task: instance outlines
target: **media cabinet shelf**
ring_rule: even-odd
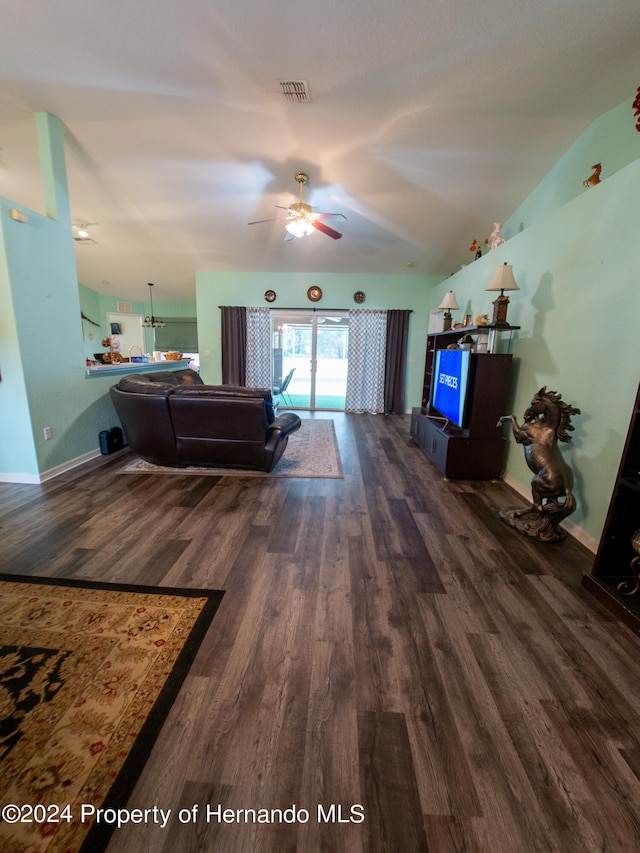
[[[494,353],[498,335],[519,330],[522,327],[509,325],[499,326],[482,325],[484,326],[470,326],[430,333],[427,336],[427,347],[422,398],[422,407],[428,407],[431,391],[432,370],[434,353],[436,349],[445,349],[462,337],[469,335],[474,336],[487,335],[489,339],[488,353]]]
[[[439,349],[445,349],[465,334],[510,332],[521,327],[497,327],[477,326],[428,334],[423,385],[422,407],[412,409],[411,436],[442,475],[446,477],[460,479],[496,479],[502,476],[506,441],[502,432],[497,426],[498,419],[506,413],[511,381],[512,357],[510,353],[471,353],[466,415],[464,429],[454,427],[430,409],[433,374],[434,352]]]
[[[620,465],[600,542],[591,574],[583,576],[583,585],[635,632],[640,634],[640,591],[632,595],[626,595],[617,588],[620,583],[630,583],[632,589],[637,578],[630,564],[635,557],[640,557],[631,545],[632,536],[640,527],[640,387],[635,402]]]

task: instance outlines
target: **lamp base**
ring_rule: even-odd
[[[445,311],[443,318],[443,331],[447,331],[451,329],[452,325],[452,315],[450,311]]]
[[[488,325],[495,326],[508,326],[507,317],[507,310],[509,302],[508,296],[505,296],[502,290],[500,295],[493,303],[494,308],[492,322]]]

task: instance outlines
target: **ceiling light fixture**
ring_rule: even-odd
[[[153,311],[153,300],[152,293],[153,283],[148,283],[150,290],[150,297],[151,315],[145,316],[145,317],[141,325],[145,328],[161,328],[165,327],[165,323],[162,318],[154,316]]]
[[[91,225],[95,225],[98,223],[80,223],[72,225],[72,234],[74,241],[86,244],[96,244],[97,242],[91,235],[88,229]]]
[[[294,219],[286,224],[286,230],[295,237],[300,237],[307,236],[314,232],[315,228],[311,223],[303,219]]]

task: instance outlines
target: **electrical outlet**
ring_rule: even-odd
[[[49,441],[52,437],[52,428],[50,427],[44,427],[43,431],[44,439]]]

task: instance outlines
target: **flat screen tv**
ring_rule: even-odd
[[[449,422],[461,428],[465,425],[465,408],[469,378],[470,354],[469,350],[436,350],[434,354],[431,407]]]

